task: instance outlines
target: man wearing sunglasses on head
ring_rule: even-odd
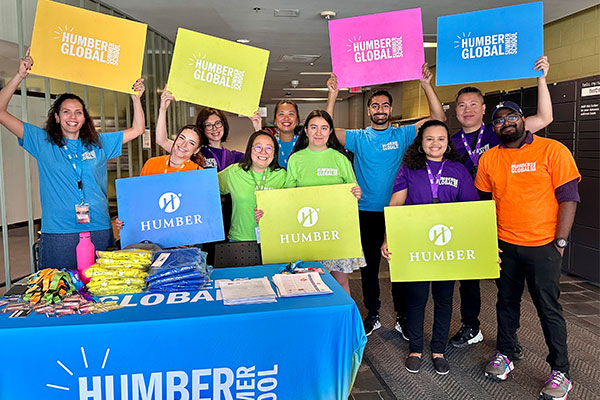
[[[512,362],[515,346],[515,332],[519,325],[521,297],[526,283],[537,312],[549,352],[546,360],[550,365],[551,373],[540,393],[540,399],[565,399],[572,386],[569,374],[566,325],[558,299],[560,292],[559,282],[563,255],[574,219],[577,204],[580,200],[577,185],[581,178],[570,150],[558,141],[534,135],[524,127],[526,122],[519,105],[506,101],[497,105],[492,114],[493,129],[500,141],[500,145],[484,153],[480,160],[475,185],[482,192],[482,197],[493,198],[496,204],[497,222],[501,264],[500,276],[497,280],[498,293],[497,304],[497,349],[492,359],[485,369],[485,376],[497,381],[505,380],[514,367]]]
[[[483,153],[499,144],[500,140],[494,132],[492,124],[484,124],[483,120],[486,110],[483,95],[477,87],[464,87],[457,93],[455,110],[457,119],[463,128],[451,137],[454,147],[461,157],[462,162],[475,179],[480,158]],[[461,302],[460,308],[462,324],[460,330],[450,339],[450,344],[460,348],[483,341],[483,335],[480,329],[479,317],[481,306],[481,297],[479,280],[461,280],[459,290]],[[534,133],[544,128],[552,122],[553,116],[551,99],[546,80],[549,69],[549,64],[546,56],[541,56],[532,67],[537,71],[542,71],[543,75],[537,79],[538,94],[536,114],[525,118],[525,128]],[[521,347],[515,337],[515,347],[514,358],[519,359],[523,358]]]

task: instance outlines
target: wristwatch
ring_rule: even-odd
[[[566,248],[568,244],[568,240],[564,238],[556,238],[554,241],[555,246],[562,249]]]

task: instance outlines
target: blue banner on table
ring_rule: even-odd
[[[217,174],[214,168],[205,170],[189,171],[120,179],[116,180],[116,187],[119,218],[125,222],[120,234],[122,247],[146,240],[153,242],[164,248],[223,240],[224,233]]]
[[[26,318],[8,318],[9,314],[0,314],[0,341],[6,344],[3,349],[4,364],[0,371],[0,399],[76,399],[80,400],[135,399],[282,399],[347,400],[362,357],[366,339],[360,314],[354,302],[327,272],[322,279],[333,291],[331,295],[279,298],[276,303],[225,306],[220,298],[220,291],[212,287],[197,291],[166,293],[145,293],[104,297],[118,302],[123,308],[105,313],[48,318],[43,314],[32,314]],[[213,279],[227,279],[270,276],[278,272],[282,265],[221,269],[213,271]],[[34,356],[25,349],[40,345]],[[316,263],[307,263],[311,267],[322,266]]]
[[[532,3],[454,15],[438,17],[436,82],[437,86],[446,85],[527,78],[542,76],[542,72],[533,70],[534,62],[543,55],[543,2]]]

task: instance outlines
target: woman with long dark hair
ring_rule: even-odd
[[[448,128],[442,121],[430,120],[420,126],[416,138],[407,149],[395,181],[389,206],[394,206],[471,201],[479,200],[471,175],[460,161],[460,157],[452,145]],[[452,311],[452,300],[455,281],[435,281],[433,282],[409,282],[404,284],[407,305],[406,319],[410,353],[405,363],[408,372],[417,373],[420,368],[423,349],[423,328],[425,309],[429,295],[430,285],[435,306],[432,336],[430,347],[435,371],[440,374],[447,374],[450,366],[443,355],[447,344]],[[388,251],[387,237],[381,247],[382,256],[389,260],[392,254]]]
[[[350,160],[334,133],[334,128],[331,116],[325,110],[314,110],[307,116],[304,127],[299,136],[288,163],[285,188],[329,185],[351,183],[355,184],[356,180]],[[331,273],[338,283],[350,294],[349,279],[349,274],[365,265],[364,257],[356,258],[325,260],[320,261]],[[359,201],[361,196],[360,186],[353,186],[352,192]]]
[[[233,241],[257,241],[256,232],[258,225],[255,219],[256,199],[255,191],[261,190],[280,189],[285,184],[286,171],[278,165],[278,146],[271,134],[265,131],[260,130],[253,133],[249,138],[243,160],[228,167],[219,173],[219,183],[221,195],[231,194],[233,204],[233,208],[228,238]]]
[[[140,98],[145,89],[141,78],[136,81],[132,88],[136,93],[131,95],[134,110],[133,127],[120,132],[97,134],[91,118],[81,98],[73,94],[66,93],[59,96],[48,113],[48,118],[44,129],[26,123],[7,112],[8,103],[22,80],[26,78],[33,63],[28,51],[20,61],[17,73],[0,92],[0,123],[18,138],[19,144],[37,160],[42,211],[42,220],[39,259],[39,268],[77,268],[75,249],[81,232],[90,232],[92,241],[98,251],[113,245],[112,229],[108,211],[106,161],[121,154],[122,145],[142,134],[145,128],[143,111]]]

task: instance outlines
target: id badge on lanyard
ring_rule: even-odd
[[[75,173],[76,183],[78,191],[79,191],[80,199],[79,203],[75,204],[75,213],[77,224],[85,224],[91,222],[90,215],[90,209],[89,204],[85,202],[83,190],[82,173],[83,175],[82,162],[82,148],[81,141],[79,138],[77,154],[72,155],[67,146],[65,145],[61,148],[64,154],[72,166]]]

